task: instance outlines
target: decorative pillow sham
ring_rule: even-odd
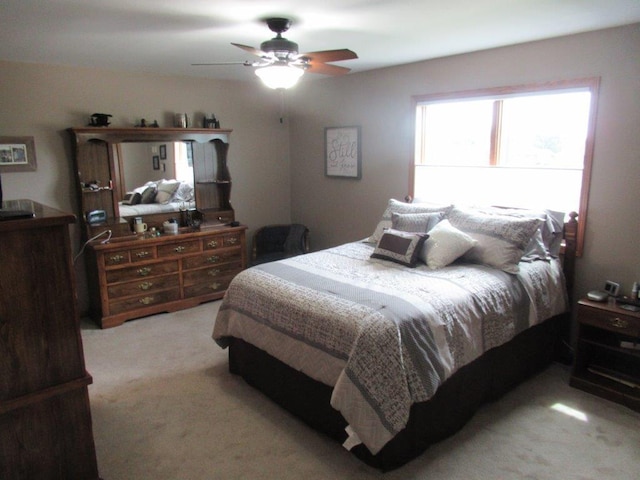
[[[428,232],[440,222],[444,217],[444,213],[440,212],[434,213],[421,213],[401,214],[393,212],[392,215],[392,229],[408,232]]]
[[[437,224],[434,228],[429,231],[429,237],[424,244],[419,254],[419,258],[432,269],[437,269],[445,267],[463,255],[478,243],[475,239],[458,229],[452,226],[448,220],[444,219]]]
[[[155,184],[145,187],[141,195],[141,202],[139,203],[146,204],[154,203],[157,191],[157,188]]]
[[[521,218],[504,215],[495,215],[484,213],[480,211],[464,211],[458,208],[454,208],[448,217],[451,224],[469,235],[478,242],[475,246],[464,255],[465,260],[474,263],[479,263],[495,267],[509,273],[518,273],[519,269],[518,263],[523,255],[524,251],[541,222],[540,218]]]
[[[155,203],[159,203],[164,204],[168,203],[180,185],[180,182],[176,180],[170,181],[163,180],[158,183],[158,188],[157,193],[155,199]]]
[[[378,243],[385,228],[392,228],[392,213],[406,214],[415,213],[434,213],[441,212],[446,215],[453,207],[452,205],[442,205],[426,204],[408,203],[402,202],[394,199],[390,199],[386,208],[373,234],[369,237],[367,241],[373,243]]]
[[[416,233],[406,232],[390,229],[386,229],[382,234],[380,239],[370,258],[374,258],[392,261],[413,268],[418,264],[419,254],[424,243],[427,239],[428,235],[424,233]]]

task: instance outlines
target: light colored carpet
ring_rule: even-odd
[[[421,457],[397,470],[383,474],[361,463],[341,446],[306,426],[227,371],[227,353],[212,342],[211,333],[219,302],[212,302],[193,309],[131,321],[112,329],[100,330],[87,320],[82,327],[87,369],[95,381],[89,388],[99,469],[104,480],[293,479],[297,480],[334,479],[564,479],[637,479],[640,471],[640,414],[568,386],[568,367],[556,364],[493,404],[487,405],[455,436],[429,448]],[[558,404],[583,412],[585,419],[579,419],[551,407]]]

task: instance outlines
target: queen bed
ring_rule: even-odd
[[[573,273],[562,269],[560,246],[565,232],[564,262],[571,266],[576,228],[575,216],[564,226],[556,212],[492,208],[474,209],[426,204],[411,204],[390,200],[379,224],[370,238],[313,253],[253,267],[235,276],[223,300],[214,326],[213,337],[222,348],[229,348],[229,369],[311,426],[331,436],[365,462],[382,470],[397,468],[424,451],[431,444],[449,436],[462,427],[482,404],[494,399],[552,361],[568,306],[566,282]]]

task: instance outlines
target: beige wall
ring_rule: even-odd
[[[158,120],[161,126],[172,126],[173,112],[185,112],[197,120],[214,112],[224,128],[233,128],[230,139],[229,166],[233,181],[231,200],[238,220],[250,226],[250,232],[265,223],[281,223],[290,221],[288,137],[288,124],[280,124],[281,98],[273,91],[266,92],[256,81],[241,83],[215,81],[183,77],[169,77],[79,68],[0,62],[0,136],[34,136],[38,169],[34,172],[1,174],[4,199],[28,198],[77,214],[70,142],[66,128],[87,125],[91,113],[112,113],[112,126],[133,126],[142,117],[149,121]],[[76,268],[81,312],[85,312],[88,304],[83,264],[81,258]],[[74,251],[78,251],[80,234],[73,228]]]
[[[640,24],[620,28],[446,58],[336,78],[304,82],[286,94],[290,120],[280,124],[281,99],[277,93],[263,88],[255,81],[240,83],[52,66],[0,62],[0,136],[34,135],[38,162],[37,172],[2,174],[5,199],[30,198],[64,210],[76,212],[70,144],[65,128],[84,125],[93,112],[112,113],[114,125],[132,125],[142,117],[169,126],[173,112],[186,112],[197,118],[214,112],[224,127],[233,128],[229,161],[233,181],[232,202],[238,219],[250,226],[250,233],[262,224],[296,221],[309,225],[313,250],[369,236],[390,197],[401,198],[408,192],[409,165],[413,147],[411,95],[593,76],[602,77],[597,127],[594,164],[584,257],[578,261],[577,292],[601,286],[606,279],[619,280],[627,292],[634,280],[640,281],[640,264],[637,239],[640,235],[640,131]],[[324,127],[354,125],[362,126],[363,174],[361,181],[324,177]],[[81,312],[87,304],[82,261],[77,266]],[[79,233],[74,230],[74,251],[78,248]]]
[[[403,198],[408,191],[409,164],[412,158],[413,140],[411,95],[597,76],[601,77],[594,160],[584,256],[578,261],[577,292],[583,294],[590,289],[603,286],[606,279],[621,281],[625,292],[630,291],[632,281],[640,281],[640,184],[640,24],[630,26],[457,56],[303,84],[292,93],[291,106],[292,220],[307,224],[311,230],[312,248],[318,249],[365,237],[371,233],[389,198]],[[324,176],[323,155],[323,133],[326,126],[361,125],[363,175],[361,180],[328,178]]]

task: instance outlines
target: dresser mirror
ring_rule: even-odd
[[[234,213],[230,203],[231,180],[227,166],[227,154],[231,130],[207,129],[183,129],[88,127],[69,129],[73,142],[81,216],[88,238],[108,227],[115,236],[132,234],[131,224],[134,217],[143,217],[148,226],[160,228],[166,220],[178,217],[181,209],[196,210],[203,213],[206,221],[215,220],[224,223],[234,221]]]

